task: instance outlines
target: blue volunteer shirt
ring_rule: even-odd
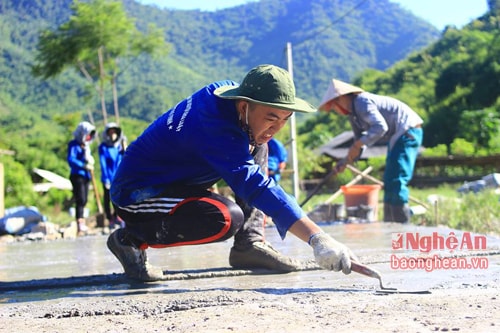
[[[288,154],[286,149],[283,144],[273,137],[268,143],[269,154],[268,161],[268,166],[269,170],[275,171],[279,171],[279,165],[283,162],[287,162]]]
[[[305,215],[293,197],[284,192],[282,188],[264,174],[249,152],[249,139],[247,134],[241,129],[234,101],[220,98],[212,94],[218,87],[227,85],[238,86],[234,81],[219,81],[206,86],[178,104],[154,121],[127,149],[113,181],[110,194],[113,202],[122,207],[159,195],[171,185],[199,185],[217,181],[222,178],[229,185],[236,195],[273,218],[281,237],[285,238],[286,232],[294,222]]]

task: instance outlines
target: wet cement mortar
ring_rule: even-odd
[[[412,250],[393,250],[392,242],[397,234],[439,235],[446,239],[453,234],[462,240],[463,232],[444,228],[431,228],[385,223],[322,225],[327,232],[352,248],[361,261],[380,271],[385,286],[404,291],[430,290],[430,294],[381,294],[378,280],[354,273],[348,275],[313,268],[286,274],[276,274],[264,271],[230,270],[227,260],[231,242],[147,251],[152,263],[166,269],[167,280],[147,284],[134,282],[125,278],[117,261],[105,248],[106,235],[84,237],[71,241],[0,245],[0,332],[253,332],[257,331],[280,332],[498,332],[500,324],[500,238],[486,235],[487,248],[462,250],[436,249],[427,254]],[[399,269],[390,266],[390,255],[415,258],[434,254],[450,258],[484,258],[488,264],[487,269],[438,269],[427,272],[422,269]],[[282,242],[274,228],[267,228],[267,238],[278,250],[305,261],[312,259],[312,251],[308,246],[290,235]]]

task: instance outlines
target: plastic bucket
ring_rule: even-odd
[[[353,185],[349,186],[341,186],[341,189],[344,195],[345,206],[347,211],[347,216],[352,216],[352,211],[355,210],[355,211],[369,207],[370,211],[369,212],[365,212],[359,217],[364,218],[369,221],[376,221],[378,217],[378,207],[379,193],[381,189],[381,185]]]

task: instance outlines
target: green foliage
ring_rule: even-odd
[[[426,224],[431,225],[446,225],[452,228],[480,233],[488,233],[500,234],[500,211],[499,196],[493,191],[483,191],[478,193],[468,193],[463,195],[458,199],[451,197],[443,196],[439,196],[439,200],[435,204],[436,206],[434,210],[429,210],[426,214]]]
[[[460,137],[474,143],[476,152],[491,153],[497,148],[488,146],[491,139],[497,136],[500,117],[497,102],[500,95],[500,49],[498,41],[498,28],[489,21],[489,17],[485,17],[460,30],[449,28],[444,32],[440,40],[423,50],[396,64],[385,72],[369,70],[363,73],[356,79],[355,83],[375,93],[391,95],[404,101],[417,111],[424,118],[424,146],[433,147],[442,144],[447,146],[450,154],[450,146],[456,138]]]
[[[108,83],[112,87],[115,116],[115,121],[119,123],[119,116],[116,78],[120,72],[118,63],[132,57],[137,57],[143,53],[152,54],[166,54],[167,48],[163,40],[162,32],[150,23],[147,30],[151,33],[145,36],[137,30],[132,19],[128,18],[121,2],[109,0],[93,0],[89,2],[80,2],[75,0],[71,8],[74,14],[55,31],[45,30],[41,32],[38,44],[38,52],[35,58],[35,63],[32,67],[32,73],[36,76],[45,79],[57,76],[67,67],[72,67],[84,77],[91,85],[95,86],[101,103],[102,119],[107,123],[107,112],[105,102],[105,88]]]
[[[302,124],[298,130],[299,135],[304,134],[304,140],[302,141],[305,146],[310,148],[317,147],[329,141],[333,137],[339,133],[347,130],[350,131],[350,127],[348,123],[347,117],[341,117],[333,112],[332,113],[320,112],[313,118],[308,119]]]
[[[476,151],[473,144],[469,142],[468,143],[465,139],[457,138],[452,142],[450,146],[452,154],[452,155],[463,156],[473,156]]]
[[[4,156],[0,155],[0,163],[2,163],[4,168],[5,202],[5,208],[25,205],[28,206],[37,206],[37,197],[32,188],[33,184],[27,171],[24,165],[10,156]]]
[[[144,121],[140,120],[127,118],[123,118],[121,123],[120,125],[123,131],[123,132],[126,136],[129,143],[133,141],[146,129],[149,124],[149,122]]]
[[[481,148],[494,148],[494,143],[493,138],[497,137],[500,133],[500,112],[491,107],[487,109],[474,111],[464,111],[460,117],[458,129],[461,136],[474,144],[478,150]],[[493,143],[493,147],[490,147],[490,143]]]
[[[205,84],[220,79],[240,80],[248,69],[260,63],[273,63],[286,68],[284,48],[289,41],[293,49],[294,78],[298,96],[317,104],[332,77],[352,81],[370,91],[394,96],[410,104],[425,120],[424,145],[431,148],[423,153],[443,156],[456,149],[470,155],[472,144],[475,154],[487,154],[500,150],[500,137],[498,130],[500,51],[498,40],[498,17],[489,13],[461,30],[447,28],[437,42],[420,51],[415,52],[438,38],[436,29],[387,0],[369,1],[342,18],[353,6],[348,0],[301,0],[284,2],[279,0],[259,1],[215,12],[161,10],[132,0],[114,1],[97,0],[93,1],[50,0],[33,2],[16,0],[0,2],[0,37],[3,41],[0,62],[0,147],[17,151],[13,158],[0,156],[0,160],[9,159],[9,184],[17,184],[20,179],[31,180],[30,184],[20,189],[10,187],[8,205],[36,203],[49,207],[58,203],[62,213],[66,208],[69,194],[55,190],[42,195],[30,193],[32,168],[40,167],[65,176],[70,172],[66,162],[66,146],[77,123],[83,120],[91,121],[101,130],[105,121],[92,115],[102,106],[94,88],[81,74],[81,65],[85,64],[91,78],[99,77],[96,45],[108,42],[106,86],[102,89],[106,110],[112,108],[113,93],[110,82],[117,85],[122,127],[130,143],[159,115]],[[331,160],[317,155],[315,150],[335,135],[350,129],[347,119],[333,114],[319,113],[315,115],[297,115],[297,127],[300,178],[322,178],[331,168]],[[346,172],[332,180],[326,187],[334,190],[354,176]],[[360,170],[367,165],[383,167],[383,159],[357,163]],[[289,141],[288,128],[278,135],[283,142]],[[100,21],[117,30],[98,30]],[[112,5],[94,11],[92,5]],[[32,67],[40,78],[30,77]],[[79,15],[72,15],[75,8],[80,8]],[[174,45],[167,57],[168,44]],[[78,29],[86,33],[73,35]],[[68,66],[78,70],[65,71]]]
[[[121,110],[133,118],[151,122],[168,109],[168,106],[173,104],[172,99],[166,99],[161,95],[162,89],[156,86],[138,85],[138,86],[129,91],[119,98],[119,103],[122,107]]]
[[[423,150],[422,155],[424,157],[431,157],[448,156],[449,154],[447,145],[441,144],[431,148],[425,148],[425,150]]]
[[[95,95],[95,86],[80,74],[82,62],[93,79],[97,78],[97,50],[85,46],[109,42],[110,52],[106,57],[107,79],[117,79],[120,114],[125,117],[142,117],[151,113],[149,104],[142,106],[134,101],[132,105],[122,104],[132,101],[130,95],[137,94],[153,102],[161,101],[163,106],[170,107],[208,82],[224,79],[240,80],[248,69],[260,63],[271,63],[286,67],[284,49],[288,41],[293,46],[294,72],[298,95],[316,103],[332,75],[348,78],[368,67],[384,68],[437,38],[437,30],[386,0],[361,6],[355,12],[366,19],[358,20],[347,16],[339,21],[335,19],[353,8],[347,0],[330,1],[324,0],[283,2],[278,0],[252,2],[245,5],[214,12],[186,11],[172,11],[142,5],[133,0],[115,1],[92,1],[50,0],[33,2],[7,0],[0,4],[0,36],[6,43],[2,45],[4,62],[0,61],[0,95],[13,96],[34,111],[44,115],[79,111],[85,105],[92,110],[101,108],[100,101]],[[50,81],[30,78],[32,66],[41,78],[52,77]],[[111,87],[105,86],[104,92],[107,102],[113,99]],[[137,57],[137,49],[142,49],[147,54],[154,49],[152,56]],[[383,21],[377,19],[371,12],[375,8],[384,17]],[[122,42],[128,38],[133,41],[129,48],[122,48]],[[119,61],[120,72],[112,73]],[[126,19],[120,9],[121,5],[127,14]],[[89,36],[82,36],[78,31],[85,31]],[[40,64],[50,65],[44,71]],[[77,71],[62,71],[73,67]],[[144,38],[138,39],[137,30]],[[173,46],[168,56],[169,45]]]

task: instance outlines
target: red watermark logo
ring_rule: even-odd
[[[447,250],[451,252],[458,250],[486,250],[487,246],[487,241],[486,236],[478,235],[474,235],[469,232],[465,232],[461,235],[456,235],[452,230],[448,235],[444,236],[434,232],[430,235],[422,235],[419,233],[392,233],[392,250],[407,250],[418,251],[426,253],[433,251],[442,251]]]
[[[475,251],[487,249],[487,240],[486,236],[480,235],[474,235],[468,231],[461,234],[456,234],[452,231],[446,235],[441,235],[434,231],[431,235],[423,235],[419,233],[393,233],[391,243],[393,251],[412,251],[419,252],[422,256],[419,257],[391,255],[390,266],[394,269],[421,269],[428,272],[440,269],[488,269],[488,259],[484,257],[443,257],[436,254],[429,256],[421,257],[428,254],[433,251],[447,251],[451,253],[458,251]]]

